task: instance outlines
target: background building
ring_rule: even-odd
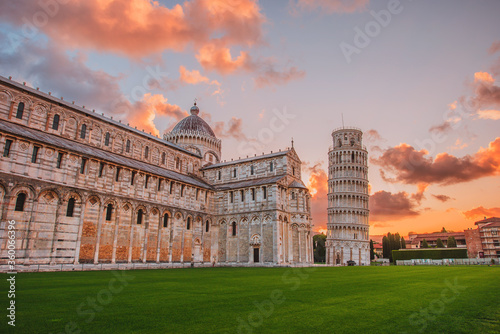
[[[7,264],[7,222],[14,219],[16,228],[16,264],[52,264],[158,262],[181,263],[188,262],[227,265],[298,265],[312,263],[312,243],[309,192],[301,180],[301,162],[293,147],[279,152],[228,162],[221,162],[221,143],[208,124],[198,116],[199,109],[196,105],[191,108],[191,114],[162,139],[97,113],[0,76],[0,263]]]
[[[469,229],[464,231],[467,242],[468,258],[500,258],[500,218],[496,217],[486,218],[485,219],[475,222],[477,229]]]
[[[466,248],[466,241],[465,232],[437,232],[435,233],[428,233],[408,234],[408,241],[406,244],[406,248],[421,248],[424,238],[427,242],[429,247],[436,247],[437,243],[437,239],[441,239],[441,240],[446,248],[448,237],[454,237],[456,241],[457,248]]]
[[[362,132],[359,128],[339,128],[332,132],[333,145],[329,151],[328,210],[327,235],[326,247],[327,251],[326,260],[329,265],[343,265],[350,260],[354,261],[359,265],[370,265],[369,235],[368,182],[367,150],[362,144]]]

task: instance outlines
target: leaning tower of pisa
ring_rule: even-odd
[[[344,265],[350,260],[355,261],[356,265],[370,265],[369,242],[369,216],[368,203],[369,199],[368,188],[368,180],[367,151],[362,142],[362,130],[353,127],[343,128],[332,131],[333,145],[329,151],[328,208],[327,236],[326,247],[326,262],[330,265]]]

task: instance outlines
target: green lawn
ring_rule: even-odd
[[[436,267],[392,267],[290,268],[215,268],[121,271],[42,273],[21,273],[17,275],[16,290],[16,333],[275,333],[500,333],[500,267],[478,266]],[[1,334],[13,329],[6,325],[7,289],[6,274],[2,274]],[[114,275],[120,275],[121,283]]]

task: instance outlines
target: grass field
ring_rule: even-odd
[[[16,276],[16,333],[267,333],[500,333],[500,267],[479,266],[475,267],[396,267],[289,268],[210,268],[159,270],[41,273],[21,273]],[[13,332],[6,323],[7,291],[6,275],[2,273],[2,316],[1,333]]]

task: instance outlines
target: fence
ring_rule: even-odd
[[[479,259],[474,258],[468,259],[470,258],[459,258],[457,259],[422,259],[400,260],[396,260],[396,265],[406,265],[404,266],[411,265],[491,265],[493,259],[493,264],[500,264],[500,259],[483,258]]]

